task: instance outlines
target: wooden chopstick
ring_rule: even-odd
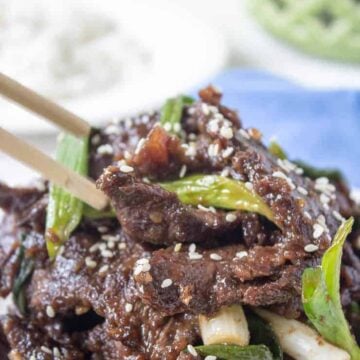
[[[41,95],[28,88],[11,78],[0,72],[0,94],[8,98],[35,113],[39,114],[47,120],[55,124],[61,128],[77,136],[86,136],[90,134],[91,126],[87,122],[78,116],[67,110]]]
[[[67,168],[31,145],[13,135],[0,127],[0,149],[9,155],[43,175],[47,179],[59,186],[64,188],[75,196],[96,209],[100,210],[106,207],[108,203],[107,197],[102,192],[96,188],[95,184],[90,180]]]

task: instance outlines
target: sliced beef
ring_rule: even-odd
[[[214,249],[193,251],[194,244],[189,247],[183,246],[183,251],[176,251],[172,248],[153,252],[150,262],[150,272],[141,273],[135,276],[136,281],[144,289],[143,300],[160,311],[168,315],[189,311],[196,313],[210,313],[216,311],[222,306],[236,303],[240,303],[255,306],[265,306],[288,303],[295,297],[299,298],[301,291],[300,281],[302,270],[307,266],[317,264],[318,260],[300,249],[287,250],[281,244],[270,247],[256,246],[247,252],[243,246],[232,245]],[[170,279],[170,286],[164,287],[165,279]],[[297,307],[296,316],[300,315],[301,307]]]

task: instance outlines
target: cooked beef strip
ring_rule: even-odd
[[[338,184],[326,207],[315,182],[304,178],[270,155],[260,141],[261,134],[255,129],[244,130],[236,113],[220,104],[220,94],[212,87],[201,92],[202,101],[184,109],[182,121],[183,132],[178,139],[154,124],[159,120],[159,113],[145,114],[123,120],[93,132],[90,153],[90,175],[97,180],[105,167],[125,161],[135,169],[134,174],[122,174],[113,166],[102,177],[101,185],[112,195],[122,228],[115,220],[83,221],[53,264],[48,261],[43,236],[47,198],[44,190],[35,188],[18,190],[0,186],[0,206],[8,211],[0,228],[0,267],[1,291],[4,296],[11,290],[18,268],[18,250],[21,234],[25,234],[26,255],[35,258],[35,271],[30,283],[25,286],[29,309],[25,320],[12,315],[6,320],[5,335],[13,351],[25,351],[24,338],[30,350],[38,349],[40,337],[47,345],[73,349],[78,355],[98,359],[120,358],[126,360],[168,359],[189,360],[195,358],[181,351],[188,345],[200,343],[197,314],[214,312],[222,305],[236,303],[265,306],[288,317],[299,317],[302,313],[300,294],[300,276],[304,267],[316,265],[339,224],[333,215],[334,209],[346,217],[356,213],[344,184]],[[181,204],[174,195],[149,182],[177,179],[184,164],[188,173],[221,173],[225,168],[234,179],[252,182],[255,191],[270,205],[276,215],[281,230],[259,215],[235,211],[236,222],[224,223],[225,211],[217,210],[215,214]],[[342,268],[342,299],[345,306],[359,298],[359,256],[348,245],[344,251],[344,264]],[[89,252],[93,244],[112,242],[101,238],[100,227],[108,227],[107,234],[118,235],[128,248],[119,250],[115,241],[114,257],[101,256],[100,251]],[[183,244],[180,252],[174,252],[174,246],[166,247],[179,242],[198,242],[197,250],[203,257],[197,260],[189,259],[188,244]],[[224,117],[229,121],[236,136],[230,139],[220,136],[212,120],[219,119],[218,127],[225,122]],[[328,230],[314,241],[312,237],[314,223],[320,214],[324,215]],[[150,271],[136,273],[136,261],[144,257],[149,259]],[[306,253],[303,248],[308,243],[318,243],[320,250],[312,254]],[[273,177],[274,171],[282,171],[296,186],[295,190],[290,189],[289,180]],[[56,318],[49,318],[45,312],[49,305],[55,310]],[[231,146],[234,152],[228,158],[221,155]],[[217,146],[217,155],[209,156],[209,147]],[[247,250],[248,256],[238,259],[234,254]],[[170,287],[160,287],[164,279],[172,279]],[[349,318],[354,319],[354,328],[358,328],[358,318],[349,312]],[[75,332],[67,327],[68,323],[80,325]],[[213,252],[223,258],[219,261],[209,258]],[[102,274],[98,270],[107,264],[110,268]],[[298,190],[299,186],[308,191],[307,196]],[[149,195],[159,200],[152,205]],[[84,321],[86,317],[95,318],[95,322]],[[172,224],[178,224],[179,234]],[[89,260],[96,261],[95,269]],[[158,211],[150,217],[152,210]]]

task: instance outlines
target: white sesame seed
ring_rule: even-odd
[[[115,242],[114,241],[110,241],[107,243],[107,247],[110,249],[114,249],[115,245]]]
[[[308,191],[304,188],[300,186],[297,187],[298,192],[304,195],[308,195]]]
[[[309,219],[311,220],[312,218],[309,212],[308,211],[304,211],[304,215]]]
[[[174,247],[174,252],[180,252],[180,251],[182,247],[182,243],[177,243]]]
[[[248,256],[248,252],[246,251],[241,251],[236,253],[236,257],[241,259],[242,258]]]
[[[194,107],[191,107],[187,109],[188,114],[190,115],[194,115],[196,110],[195,109]]]
[[[229,157],[234,152],[234,148],[232,147],[227,147],[222,153],[222,157],[225,158]]]
[[[91,141],[92,145],[98,145],[100,143],[101,139],[99,134],[95,134],[92,138]]]
[[[102,243],[98,245],[99,250],[102,251],[106,250],[107,246],[105,243]]]
[[[220,130],[220,135],[225,138],[228,139],[234,138],[233,137],[233,132],[232,128],[223,126]]]
[[[135,276],[139,275],[142,271],[142,265],[139,265],[135,266],[134,270],[134,274]]]
[[[227,167],[225,168],[221,171],[220,176],[224,177],[228,177],[230,174],[230,168]]]
[[[136,264],[141,265],[143,265],[149,263],[149,259],[145,258],[141,258],[137,260],[136,263]]]
[[[192,260],[198,260],[203,258],[203,255],[195,252],[191,252],[190,254],[189,252],[189,259]]]
[[[128,314],[129,313],[133,310],[133,305],[130,303],[126,303],[125,306],[125,310]]]
[[[111,251],[106,249],[101,251],[101,256],[105,258],[112,258],[114,255],[115,254]]]
[[[219,130],[219,120],[217,119],[212,119],[212,121],[211,119],[207,125],[207,128],[209,132],[217,133]]]
[[[52,355],[52,352],[50,348],[49,350],[49,348],[45,346],[41,346],[40,350],[41,348],[41,352],[42,351],[48,354]]]
[[[164,280],[163,281],[161,284],[161,288],[165,288],[170,287],[173,283],[174,282],[170,279],[168,278]]]
[[[201,109],[204,114],[205,116],[206,114],[206,116],[210,114],[210,110],[208,105],[204,103],[201,104]]]
[[[248,190],[252,191],[253,189],[253,184],[252,183],[248,181],[249,182],[245,182],[245,186]]]
[[[313,235],[314,239],[318,239],[324,232],[324,229],[320,224],[316,223],[313,226],[314,232],[313,230]]]
[[[95,261],[90,257],[86,257],[85,259],[85,263],[87,267],[91,268],[95,268],[97,266],[97,262]]]
[[[313,244],[307,244],[304,248],[305,251],[309,253],[311,253],[316,251],[320,248],[317,245]]]
[[[119,168],[121,172],[128,173],[133,172],[134,170],[134,168],[130,166],[126,165],[121,165],[123,166],[119,166],[121,167]]]
[[[96,243],[90,247],[89,250],[90,253],[93,253],[98,250],[100,245],[99,243]]]
[[[119,250],[123,250],[126,249],[127,246],[126,243],[122,242],[123,243],[119,243],[118,246]]]
[[[292,190],[296,188],[291,178],[290,178],[283,173],[284,172],[278,171],[274,171],[276,172],[273,172],[272,176],[283,179],[286,181]]]
[[[164,124],[163,127],[167,132],[171,131],[172,125],[173,124],[171,124],[167,122],[167,123]]]
[[[327,205],[330,201],[331,200],[326,194],[322,193],[320,195],[320,201],[323,205]]]
[[[180,170],[179,177],[182,178],[185,176],[187,170],[187,166],[186,165],[182,165],[181,169]]]
[[[49,304],[46,308],[46,313],[49,318],[54,318],[56,315],[54,308],[50,305]]]
[[[345,219],[338,211],[334,210],[332,213],[335,219],[341,222],[345,221]]]
[[[121,134],[121,129],[117,126],[113,124],[112,124],[108,126],[104,129],[104,133],[108,135],[113,135],[111,134],[117,135]]]
[[[120,240],[119,236],[117,235],[105,234],[107,235],[102,235],[101,239],[108,242],[110,241],[111,242],[115,242]]]
[[[237,219],[236,215],[232,213],[227,213],[229,214],[226,214],[225,220],[228,222],[233,222]]]
[[[206,207],[200,204],[197,205],[199,206],[197,206],[199,210],[205,211],[208,212],[216,213],[216,209],[214,207],[210,206],[211,207]]]
[[[99,273],[104,273],[108,271],[109,269],[109,265],[105,265],[103,266],[99,269]]]
[[[185,155],[191,157],[197,156],[196,155],[196,144],[194,142],[190,142],[187,148],[186,147]]]
[[[215,261],[219,261],[222,260],[222,257],[219,255],[215,253],[211,253],[210,256],[211,259]]]
[[[196,250],[196,244],[192,243],[193,244],[190,244],[189,248],[188,252],[189,250],[189,253],[194,253]]]
[[[101,226],[97,227],[97,230],[101,233],[106,233],[108,231],[108,227],[104,226]]]
[[[142,272],[146,272],[150,271],[151,267],[151,266],[148,262],[147,264],[143,264],[142,267]]]
[[[131,159],[132,156],[130,152],[126,150],[124,152],[124,158],[127,160]]]
[[[206,356],[204,360],[217,360],[217,357],[213,355],[210,355]]]
[[[196,350],[193,346],[189,344],[187,347],[188,352],[193,356],[196,356],[194,357],[198,356],[198,354]]]
[[[34,353],[31,355],[29,360],[36,360],[36,355],[35,357]]]
[[[61,358],[62,355],[61,354],[60,350],[56,347],[53,348],[53,353],[54,357]]]
[[[97,153],[103,155],[111,155],[115,152],[110,144],[103,144],[97,148]]]
[[[197,139],[197,135],[193,133],[190,133],[188,136],[189,140],[195,141]]]
[[[248,139],[250,139],[250,137],[247,131],[241,128],[240,130],[239,128],[239,134],[245,138]]]

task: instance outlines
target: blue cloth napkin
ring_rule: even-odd
[[[323,90],[306,88],[279,77],[262,71],[233,69],[221,74],[209,82],[220,88],[224,93],[223,103],[238,110],[244,126],[249,127],[257,127],[264,135],[265,144],[272,137],[276,138],[278,143],[285,149],[291,159],[301,159],[315,166],[323,167],[338,168],[344,173],[351,186],[360,187],[360,90]]]

